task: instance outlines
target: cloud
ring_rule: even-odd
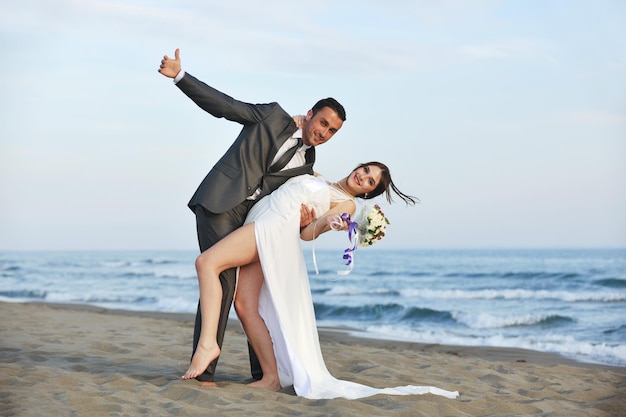
[[[603,125],[610,126],[626,126],[626,113],[616,113],[599,111],[589,110],[577,111],[569,113],[567,116],[568,121],[585,124]]]
[[[339,3],[323,1],[297,6],[286,0],[275,0],[268,2],[253,2],[242,0],[185,1],[168,4],[140,1],[128,2],[104,0],[59,0],[52,5],[43,0],[26,0],[10,4],[0,18],[0,23],[10,25],[16,37],[36,38],[31,45],[34,53],[37,46],[47,45],[46,50],[62,49],[65,36],[85,46],[79,53],[93,61],[99,50],[116,47],[123,55],[159,44],[169,49],[162,53],[172,54],[175,47],[181,47],[183,51],[198,50],[205,54],[198,64],[222,68],[230,71],[297,75],[332,75],[366,78],[435,70],[459,60],[454,46],[426,36],[425,26],[449,24],[443,17],[455,20],[469,13],[476,18],[459,26],[479,24],[493,1],[473,1],[463,6],[456,2],[445,1],[434,5],[426,1],[419,1],[417,5],[407,1],[382,6],[372,1],[358,2],[350,1]],[[478,46],[469,48],[463,53],[475,56],[494,54],[493,50]],[[494,53],[501,54],[507,48],[499,46]],[[443,31],[436,36],[447,37],[451,33]]]
[[[460,54],[471,58],[480,59],[518,59],[521,57],[536,57],[544,54],[545,47],[539,42],[531,39],[510,39],[493,43],[478,45],[471,45],[461,46],[458,50]]]

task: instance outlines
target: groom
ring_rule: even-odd
[[[291,116],[276,103],[260,104],[250,104],[236,100],[198,80],[181,69],[180,51],[176,48],[174,60],[165,55],[158,71],[166,77],[173,78],[175,85],[201,108],[215,117],[240,123],[243,127],[235,141],[202,181],[188,205],[195,214],[199,245],[202,253],[232,231],[243,225],[248,212],[254,203],[277,188],[290,178],[302,174],[312,174],[315,157],[315,146],[326,142],[340,129],[346,117],[344,107],[333,98],[321,99],[307,113],[301,129],[297,128]],[[220,276],[223,294],[217,340],[221,348],[236,285],[235,269],[224,271]],[[197,379],[205,386],[214,386],[214,373],[218,358]],[[251,371],[254,379],[261,379],[262,372],[256,355],[249,344]],[[195,323],[192,355],[196,351],[201,327],[200,305],[198,305]],[[310,213],[302,212],[303,222],[311,221]]]

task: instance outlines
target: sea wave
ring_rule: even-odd
[[[7,300],[19,300],[23,301],[30,300],[45,300],[47,295],[47,291],[37,290],[8,290],[6,291],[0,291],[0,297]]]
[[[386,288],[368,288],[360,287],[340,286],[336,286],[338,287],[326,288],[318,293],[329,295],[336,295],[343,296],[347,295],[352,296],[373,295],[380,296],[401,296],[399,291]]]
[[[353,306],[339,305],[334,305],[322,303],[314,303],[314,307],[317,318],[322,320],[331,318],[334,320],[351,320],[366,321],[377,320],[375,321],[386,320],[397,321],[402,318],[406,310],[404,306],[395,303],[385,304],[374,304]]]
[[[168,264],[175,264],[179,263],[179,261],[173,260],[166,258],[150,258],[142,260],[144,263],[149,264],[163,265]]]
[[[441,311],[429,308],[409,307],[394,303],[382,304],[368,304],[355,306],[335,305],[323,303],[315,303],[314,306],[317,319],[322,320],[371,321],[380,321],[393,323],[418,321],[423,322],[435,322],[454,321],[451,313],[447,311]]]
[[[132,262],[128,261],[119,261],[115,260],[117,261],[101,261],[99,265],[106,268],[120,268],[127,267],[132,265]]]
[[[612,328],[607,329],[602,332],[604,336],[604,340],[617,342],[622,343],[626,340],[626,323],[621,325],[617,325]]]
[[[109,296],[100,294],[96,295],[92,294],[74,294],[58,292],[48,292],[44,298],[46,302],[63,303],[75,303],[93,305],[99,305],[103,304],[125,306],[132,305],[143,306],[155,304],[160,300],[155,297],[124,295],[109,295]]]
[[[426,289],[408,288],[400,291],[402,296],[408,298],[449,299],[484,299],[488,300],[493,299],[518,300],[526,299],[531,300],[558,300],[568,302],[621,302],[626,301],[626,292],[612,292],[590,293],[560,291],[540,290],[512,289],[493,289],[471,290],[432,290]]]
[[[155,276],[155,273],[150,271],[140,272],[129,271],[129,272],[120,273],[118,276],[125,278],[137,278],[150,277]]]
[[[0,271],[5,272],[16,272],[20,270],[21,269],[19,266],[15,265],[11,265],[3,264],[4,265],[0,265]]]
[[[596,280],[594,283],[598,285],[607,287],[612,288],[626,288],[626,279],[614,278],[608,278],[604,279]]]
[[[369,337],[383,339],[408,341],[421,343],[466,346],[488,346],[517,348],[556,353],[569,358],[583,362],[602,364],[622,367],[626,366],[626,344],[597,343],[577,340],[570,335],[554,334],[546,334],[541,338],[532,335],[520,336],[508,336],[497,334],[486,336],[470,335],[466,336],[461,334],[450,332],[444,329],[438,330],[418,330],[390,325],[377,325],[364,327],[365,333],[360,332],[354,334],[363,337]]]
[[[411,307],[406,309],[405,313],[402,318],[402,321],[407,321],[409,322],[418,320],[421,321],[430,321],[441,322],[448,321],[453,322],[453,317],[451,313],[447,311],[443,311],[426,308]]]
[[[535,271],[519,271],[515,272],[509,271],[511,272],[501,272],[479,273],[456,272],[446,273],[441,276],[448,278],[494,278],[496,279],[501,278],[519,280],[542,279],[552,279],[565,280],[582,277],[580,274],[573,272],[557,272]]]
[[[475,314],[463,312],[455,312],[451,315],[457,322],[474,329],[492,329],[497,328],[520,327],[540,326],[548,328],[551,327],[559,327],[576,321],[570,317],[555,314],[527,314],[518,316],[514,315],[509,316],[484,313]]]

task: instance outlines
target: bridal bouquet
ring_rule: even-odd
[[[354,261],[353,252],[360,246],[370,246],[382,239],[385,235],[387,225],[391,223],[385,216],[380,206],[376,204],[364,207],[355,217],[354,221],[348,213],[344,213],[336,218],[331,224],[331,228],[335,230],[341,230],[344,221],[349,224],[348,236],[351,246],[345,249],[343,257],[347,262],[349,269],[336,272],[340,275],[346,275],[350,273],[354,265]],[[313,261],[315,268],[316,274],[319,274],[314,249],[313,247]]]
[[[354,221],[356,224],[356,229],[358,232],[358,246],[370,246],[382,239],[385,235],[387,225],[391,223],[389,221],[385,216],[380,206],[376,204],[364,207],[358,214]]]
[[[385,234],[387,224],[390,224],[379,205],[365,206],[357,215],[355,220],[350,219],[349,214],[345,213],[340,218],[349,224],[348,234],[348,238],[352,245],[344,250],[343,258],[347,261],[348,269],[344,271],[336,271],[341,275],[349,274],[353,268],[354,264],[353,252],[357,249],[357,246],[370,246],[383,238]]]

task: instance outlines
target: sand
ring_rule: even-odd
[[[626,416],[626,368],[578,363],[557,355],[516,349],[458,347],[366,339],[351,336],[341,329],[319,329],[322,348],[328,368],[336,377],[379,387],[406,385],[432,385],[462,394],[455,400],[429,394],[418,396],[397,396],[379,395],[358,400],[311,400],[295,396],[292,389],[273,392],[247,387],[249,374],[245,339],[236,320],[230,323],[216,376],[218,388],[203,388],[195,381],[183,381],[178,378],[187,369],[194,318],[187,314],[149,313],[110,310],[85,306],[40,304],[0,303],[0,416],[254,416],[460,416]]]

